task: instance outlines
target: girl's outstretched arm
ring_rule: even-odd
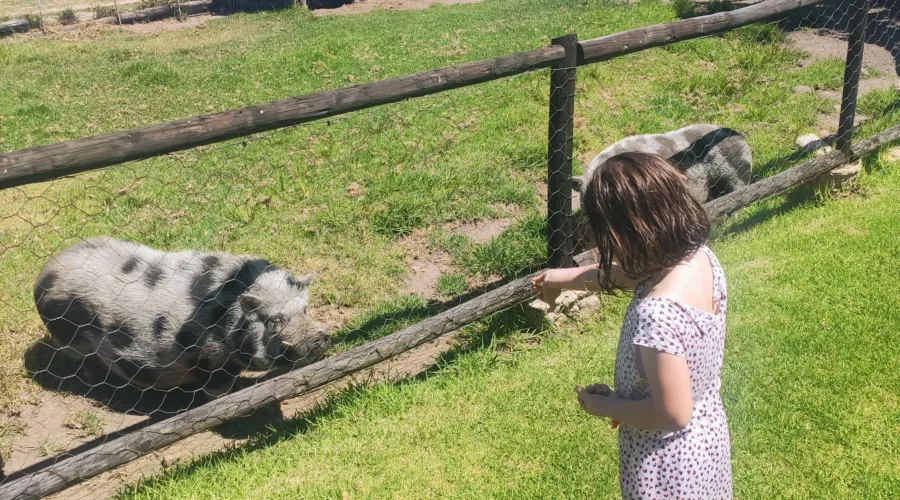
[[[555,300],[564,289],[597,292],[602,291],[600,284],[602,280],[602,272],[596,264],[577,268],[557,269],[547,270],[535,277],[532,281],[532,287],[538,295],[538,299],[548,303],[552,312],[555,308]],[[611,267],[610,276],[613,283],[623,289],[633,289],[638,284],[626,276],[618,264],[613,263]]]

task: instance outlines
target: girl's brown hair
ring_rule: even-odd
[[[597,168],[588,182],[583,203],[597,245],[598,261],[603,274],[601,286],[604,291],[611,292],[617,287],[609,279],[612,261],[616,260],[628,278],[639,281],[649,279],[659,272],[672,267],[696,251],[708,241],[711,224],[703,207],[688,191],[683,174],[665,159],[656,155],[640,153],[624,153],[611,158]]]

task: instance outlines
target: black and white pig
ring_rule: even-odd
[[[80,364],[88,383],[129,384],[139,388],[201,390],[213,398],[232,390],[239,374],[245,370],[269,370],[280,367],[303,366],[321,358],[331,342],[323,327],[305,314],[312,275],[295,278],[264,260],[256,257],[194,251],[164,252],[126,241],[103,237],[79,242],[54,255],[43,268],[33,291],[37,310],[61,352]]]
[[[695,124],[663,134],[651,134],[626,137],[601,152],[593,158],[582,177],[572,179],[582,193],[595,169],[614,156],[625,153],[637,152],[655,154],[666,158],[685,173],[688,187],[692,195],[702,203],[706,202],[746,186],[751,181],[752,155],[751,150],[743,135],[732,129],[709,124]]]

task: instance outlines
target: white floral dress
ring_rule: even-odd
[[[732,499],[732,479],[730,459],[730,439],[720,393],[720,374],[723,361],[726,311],[726,283],[722,267],[710,249],[704,246],[700,250],[709,256],[714,272],[714,297],[717,313],[713,314],[668,299],[652,297],[641,298],[643,286],[638,287],[624,319],[618,346],[614,381],[617,394],[628,399],[640,399],[649,396],[648,382],[639,375],[636,363],[636,346],[644,346],[687,359],[694,408],[692,417],[687,427],[677,432],[645,431],[623,425],[619,427],[620,483],[623,499]]]

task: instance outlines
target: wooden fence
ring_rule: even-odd
[[[390,79],[129,130],[25,149],[0,155],[0,189],[47,180],[339,115],[344,113],[485,82],[542,68],[551,68],[548,138],[548,164],[549,266],[564,267],[586,261],[590,253],[572,255],[571,170],[575,86],[577,67],[688,39],[703,37],[792,13],[825,0],[768,0],[742,9],[647,27],[579,42],[574,34],[558,38],[545,48]],[[529,276],[504,285],[453,308],[383,338],[218,399],[161,422],[146,427],[0,486],[0,498],[43,497],[234,418],[247,415],[266,404],[298,396],[388,359],[505,308],[532,299]],[[780,193],[900,139],[900,124],[856,144],[851,144],[868,0],[851,0],[861,8],[849,44],[837,150],[712,201],[704,205],[711,218],[720,217],[756,201]]]

